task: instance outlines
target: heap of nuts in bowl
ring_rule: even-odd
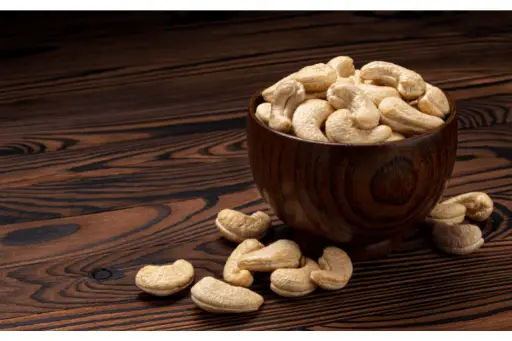
[[[442,90],[426,82],[420,74],[399,65],[383,61],[373,61],[356,70],[352,57],[338,56],[327,62],[306,66],[294,73],[282,79],[262,92],[265,101],[256,108],[256,117],[273,130],[293,135],[299,138],[312,141],[357,144],[381,143],[399,140],[433,130],[443,125],[445,118],[450,111],[450,104]]]
[[[353,272],[353,264],[348,254],[337,246],[326,246],[321,257],[315,260],[303,254],[298,244],[293,240],[281,239],[265,245],[260,241],[272,227],[269,215],[259,210],[250,215],[231,209],[223,209],[217,215],[215,223],[220,235],[236,245],[226,260],[222,273],[222,279],[207,275],[195,283],[190,290],[191,298],[198,308],[211,313],[244,313],[258,311],[264,302],[263,296],[251,289],[254,279],[253,275],[258,272],[270,273],[270,290],[277,295],[284,297],[299,297],[309,295],[319,288],[329,291],[339,291],[349,283]],[[484,243],[480,227],[463,221],[467,218],[476,221],[486,221],[493,213],[493,202],[487,194],[480,192],[471,192],[448,199],[437,204],[426,220],[432,227],[432,239],[437,248],[446,253],[461,256],[470,254],[479,249]],[[136,286],[148,294],[159,296],[169,296],[182,291],[191,285],[195,278],[194,266],[186,260],[179,259],[171,263],[160,265],[146,265],[136,273],[135,281]]]

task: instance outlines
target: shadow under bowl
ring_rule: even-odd
[[[400,244],[405,233],[419,226],[438,201],[453,170],[456,155],[458,132],[455,104],[450,99],[450,112],[443,126],[436,130],[399,141],[368,145],[356,145],[314,142],[271,130],[255,116],[256,107],[264,101],[259,93],[250,99],[247,127],[247,140],[250,165],[254,180],[262,197],[282,221],[294,229],[295,239],[306,252],[318,254],[325,245],[332,244],[342,247],[356,260],[376,259],[385,256]]]

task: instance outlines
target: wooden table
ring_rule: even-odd
[[[155,329],[178,330],[245,329],[300,330],[391,329],[512,329],[512,170],[512,17],[510,13],[400,13],[389,16],[369,13],[219,13],[215,18],[199,13],[140,13],[52,14],[2,14],[0,37],[0,159],[0,329],[69,329]],[[214,316],[198,310],[187,293],[166,299],[143,296],[134,284],[135,272],[145,264],[161,264],[185,257],[195,265],[197,280],[209,274],[221,278],[223,264],[234,246],[220,238],[214,224],[215,215],[224,207],[250,212],[261,210],[271,213],[254,186],[247,158],[245,119],[248,98],[258,89],[301,67],[339,55],[353,56],[358,67],[372,60],[389,60],[418,71],[427,80],[445,89],[456,100],[460,123],[458,157],[446,197],[470,191],[486,191],[496,202],[492,220],[484,229],[486,245],[469,257],[450,257],[435,251],[420,233],[409,235],[403,248],[383,260],[355,264],[354,276],[346,288],[336,293],[320,291],[299,299],[280,298],[269,290],[268,276],[259,276],[253,288],[265,297],[265,304],[258,313],[232,316]],[[291,231],[274,217],[274,236],[288,236]]]

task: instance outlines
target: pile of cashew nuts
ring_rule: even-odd
[[[265,101],[256,108],[256,117],[270,128],[283,133],[294,135],[299,138],[312,141],[351,144],[366,144],[390,142],[431,131],[443,125],[445,116],[450,112],[449,101],[441,89],[425,82],[421,75],[404,67],[389,62],[374,61],[362,66],[360,70],[355,69],[353,59],[347,56],[338,56],[326,63],[320,63],[304,67],[298,71],[282,79],[262,92]]]
[[[321,257],[316,261],[303,255],[298,244],[292,240],[280,239],[265,246],[260,240],[271,229],[271,219],[265,212],[258,211],[250,215],[231,209],[224,209],[217,214],[215,225],[222,236],[238,245],[227,258],[222,275],[222,280],[211,276],[202,277],[190,290],[191,298],[197,307],[211,313],[244,313],[258,311],[264,302],[263,296],[250,289],[254,280],[253,273],[260,272],[270,273],[270,290],[276,294],[285,297],[300,297],[310,294],[319,288],[330,291],[340,290],[348,284],[353,272],[353,264],[346,252],[336,246],[329,246],[324,249]],[[483,221],[489,218],[493,211],[493,202],[487,194],[479,192],[472,192],[457,196],[437,204],[427,219],[427,223],[432,224],[432,238],[435,244],[440,250],[453,255],[467,255],[479,249],[484,243],[480,227],[464,221],[466,217],[475,221]],[[173,263],[162,265],[148,265],[139,270],[135,279],[137,287],[149,294],[159,296],[169,296],[184,290],[194,282],[195,273],[193,265],[184,259],[178,259]]]

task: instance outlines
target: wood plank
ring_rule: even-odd
[[[207,196],[214,197],[247,190],[254,185],[246,154],[245,130],[232,128],[229,132],[212,132],[174,137],[158,138],[136,143],[125,142],[79,151],[72,150],[13,157],[17,161],[0,165],[0,189],[0,224],[5,224],[78,215],[154,203],[163,203]],[[510,184],[511,141],[509,132],[512,122],[476,129],[464,129],[460,131],[458,158],[451,181],[460,193],[474,187],[492,194],[506,190]],[[481,122],[508,121],[512,113],[496,110],[500,117],[487,111],[485,115],[476,115]],[[480,182],[477,186],[470,185],[471,181]],[[480,124],[470,119],[471,124]]]

